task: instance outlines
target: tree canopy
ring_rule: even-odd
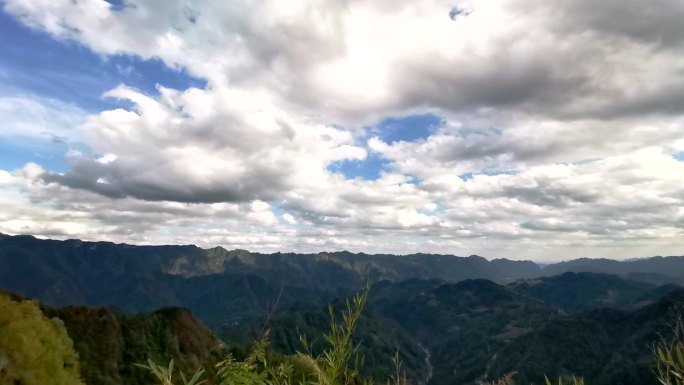
[[[61,320],[57,318],[49,319],[45,317],[37,303],[33,301],[23,301],[15,300],[5,293],[0,293],[0,384],[42,385],[46,384],[63,385],[83,385],[79,372],[78,363],[78,357],[73,348],[72,343]]]

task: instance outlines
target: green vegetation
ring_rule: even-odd
[[[631,311],[611,309],[595,309],[552,319],[540,327],[516,339],[499,351],[490,366],[490,375],[495,378],[511,370],[519,371],[518,381],[523,384],[542,383],[545,375],[568,378],[575,374],[583,376],[593,385],[633,384],[656,385],[658,381],[653,374],[653,353],[651,347],[654,341],[658,341],[663,337],[670,341],[673,329],[668,325],[684,303],[684,291],[679,290],[668,294],[657,302]]]
[[[494,381],[490,382],[485,382],[481,385],[514,385],[515,383],[515,377],[517,374],[517,372],[511,372],[504,375],[498,379]]]
[[[339,317],[333,307],[329,305],[330,331],[323,336],[328,346],[321,354],[313,354],[306,336],[301,339],[306,352],[287,357],[271,357],[267,352],[269,331],[267,331],[258,339],[245,359],[237,361],[231,353],[214,367],[218,385],[303,385],[307,384],[332,385],[371,384],[373,380],[361,376],[359,370],[363,359],[358,353],[357,346],[353,343],[352,335],[357,327],[368,298],[368,291],[356,295],[346,302],[346,306]],[[180,371],[175,376],[172,361],[167,368],[159,365],[150,360],[144,367],[154,374],[162,385],[174,385],[174,378],[179,379],[183,385],[196,385],[202,383],[203,369],[199,370],[189,377]],[[387,380],[387,384],[400,385],[406,384],[406,377],[403,373],[398,356],[395,356],[394,361],[396,368],[395,374]]]
[[[530,279],[516,281],[508,286],[518,291],[543,301],[565,311],[574,312],[600,307],[608,307],[620,309],[631,309],[650,299],[650,292],[656,288],[654,285],[636,281],[627,280],[614,275],[591,273],[577,273],[569,272],[555,276]]]
[[[663,385],[684,385],[684,316],[680,312],[676,317],[673,327],[674,335],[670,341],[663,339],[654,347],[654,353],[656,357],[656,363],[654,371],[659,381]]]
[[[363,365],[358,369],[362,375],[379,381],[394,373],[395,367],[388,358],[394,355],[398,351],[405,370],[408,376],[412,378],[424,378],[428,375],[425,365],[425,353],[416,339],[395,322],[372,310],[369,297],[369,304],[359,320],[352,338],[352,343],[356,346],[360,355],[364,357]],[[314,338],[327,332],[330,326],[330,321],[328,309],[322,306],[299,306],[278,311],[268,322],[271,331],[269,348],[277,352],[288,355],[295,354],[303,348],[299,337],[303,335],[312,337],[309,346],[310,352],[314,355],[321,354],[330,344],[323,338]],[[344,303],[334,300],[333,305],[338,308],[344,307]],[[230,343],[230,338],[225,340]]]
[[[565,384],[576,385],[585,385],[584,379],[573,376],[569,377],[569,379],[564,379],[563,377],[559,377],[557,383],[552,382],[549,378],[545,376],[544,379],[544,385],[561,385]],[[515,385],[515,378],[518,373],[516,372],[511,372],[506,374],[497,380],[492,382],[486,382],[481,385]]]
[[[684,345],[680,342],[670,346],[661,346],[656,349],[658,360],[656,367],[656,371],[659,381],[664,385],[680,385],[684,384]]]
[[[491,379],[487,374],[490,361],[515,339],[541,326],[557,315],[557,311],[547,306],[540,301],[523,296],[511,289],[487,280],[479,279],[443,285],[394,303],[385,310],[386,314],[412,333],[431,353],[431,361],[434,368],[432,379],[433,384],[470,384],[482,380]],[[497,373],[498,377],[516,368],[513,364],[502,373]]]
[[[174,360],[172,359],[169,363],[168,368],[158,365],[152,360],[148,358],[148,365],[137,364],[139,365],[136,365],[153,373],[156,378],[160,381],[162,385],[173,385]],[[203,376],[204,370],[199,368],[192,377],[188,378],[180,371],[180,375],[183,385],[198,385],[203,383],[206,381],[201,379],[202,374]]]
[[[567,383],[568,382],[572,385],[585,385],[584,379],[582,378],[578,378],[574,376],[572,376],[570,380],[565,382]],[[545,377],[545,384],[548,385],[554,385],[551,380],[550,381],[548,377]],[[557,385],[563,385],[563,378],[559,376],[558,380]]]
[[[58,317],[62,319],[78,353],[81,366],[81,374],[86,383],[92,385],[119,385],[123,384],[144,385],[156,383],[156,379],[151,373],[134,365],[150,359],[160,362],[174,361],[175,368],[191,372],[199,368],[212,369],[229,351],[220,340],[187,310],[176,308],[168,308],[144,315],[131,315],[117,314],[105,308],[69,307],[57,309],[46,307],[42,310],[51,317]]]
[[[397,351],[384,357],[394,370],[382,377],[364,370],[363,341],[356,336],[363,321],[362,311],[373,297],[366,290],[346,301],[339,313],[332,304],[328,308],[328,329],[315,350],[315,344],[302,337],[300,343],[302,351],[284,356],[269,349],[272,334],[266,327],[249,350],[228,350],[186,310],[169,308],[145,316],[113,314],[110,310],[78,307],[56,309],[39,306],[36,302],[18,300],[5,294],[0,295],[0,384],[36,384],[81,385],[78,368],[88,384],[237,385],[342,385],[384,383],[395,385],[434,383],[434,378],[408,376]],[[650,373],[647,377],[625,377],[617,383],[630,384],[660,383],[664,385],[684,385],[684,322],[680,316],[672,327],[654,330],[651,325],[681,313],[682,292],[672,293],[660,302],[633,312],[605,309],[581,313],[574,317],[580,322],[603,317],[599,324],[621,337],[624,333],[639,334],[641,340],[662,336],[645,361]],[[483,378],[470,382],[493,385],[535,384],[558,385],[584,385],[583,377],[574,377],[574,369],[589,379],[591,385],[606,383],[605,369],[594,373],[581,361],[571,359],[577,352],[567,349],[564,340],[554,342],[531,332],[535,344],[558,346],[559,355],[550,354],[556,366],[543,362],[536,368],[544,371],[537,375],[516,358],[515,352],[507,348],[497,352],[503,356],[487,364],[487,370],[496,373],[497,362],[516,359],[515,372],[506,372],[495,380],[484,382]],[[462,309],[479,304],[476,313],[489,313],[486,302],[495,308],[512,309],[510,289],[482,281],[472,281],[438,288],[427,299],[439,308]],[[588,338],[573,345],[586,347],[581,353],[597,362],[603,341],[592,341]],[[567,329],[553,329],[547,338],[557,338],[562,334],[571,335],[572,329],[591,330],[588,324],[571,323]],[[626,357],[611,358],[622,366],[631,364],[629,351],[618,351]],[[467,362],[453,372],[453,379],[468,371]],[[80,362],[72,347],[66,329],[71,333],[80,354]],[[437,313],[436,335],[447,325],[441,325]],[[545,377],[546,373],[558,376],[556,383]],[[464,316],[458,312],[450,315],[447,320]],[[411,303],[423,302],[426,298],[418,296]],[[535,363],[535,349],[527,352]],[[412,310],[421,312],[427,310],[412,306]],[[506,313],[511,321],[515,313]],[[65,328],[57,316],[64,319]],[[156,363],[169,362],[168,366]],[[484,329],[491,327],[482,323]],[[147,360],[147,364],[136,364]]]
[[[374,289],[350,339],[356,355],[364,358],[356,369],[359,378],[382,382],[397,373],[390,358],[398,351],[404,373],[418,385],[474,384],[497,379],[512,371],[518,371],[517,384],[545,384],[544,375],[570,383],[574,373],[590,380],[591,385],[637,384],[655,385],[659,382],[653,374],[652,341],[668,335],[665,324],[671,319],[672,308],[684,303],[684,291],[676,285],[656,286],[661,282],[684,282],[684,256],[626,262],[582,260],[539,268],[535,263],[442,255],[416,255],[402,256],[354,254],[345,252],[310,254],[258,254],[243,250],[203,249],[192,246],[143,247],[97,242],[39,240],[30,236],[0,237],[0,286],[53,305],[80,304],[112,308],[75,307],[57,308],[42,306],[47,318],[62,318],[79,358],[82,379],[90,385],[148,385],[159,382],[154,373],[133,365],[151,359],[162,364],[174,360],[173,370],[190,373],[201,367],[208,384],[218,384],[216,365],[231,351],[235,365],[249,358],[252,340],[259,339],[264,310],[273,299],[278,297],[278,311],[269,317],[268,362],[273,367],[293,365],[299,374],[312,372],[303,356],[318,357],[330,349],[330,342],[321,337],[331,326],[326,304],[344,308],[343,299],[363,287],[363,282],[374,281]],[[662,374],[672,373],[678,358],[676,349],[662,350],[670,364],[661,367]],[[302,356],[300,335],[314,336]]]
[[[0,292],[0,384],[43,385],[47,384],[60,385],[83,385],[79,375],[78,358],[61,320],[56,318],[48,319],[41,311],[36,302],[15,300],[8,295]]]
[[[328,346],[321,354],[315,355],[308,348],[309,344],[306,338],[302,336],[302,343],[307,348],[305,352],[272,360],[267,352],[269,331],[266,331],[255,343],[245,360],[236,360],[231,353],[214,367],[218,385],[332,385],[373,384],[373,380],[360,375],[359,368],[364,358],[358,354],[358,347],[352,343],[352,336],[360,320],[362,311],[368,299],[368,290],[348,300],[340,321],[336,316],[333,306],[329,306],[330,330],[324,336]],[[684,339],[684,322],[679,317],[674,330],[675,338],[669,343],[661,342],[655,346],[654,362],[656,378],[664,385],[684,385]],[[153,373],[162,385],[175,385],[174,378],[179,379],[183,385],[200,385],[206,381],[202,379],[205,369],[198,369],[192,376],[188,377],[181,371],[174,375],[174,362],[170,362],[168,368],[149,360],[148,365],[139,365]],[[395,354],[393,360],[396,370],[385,382],[389,385],[405,385],[410,382],[403,370],[399,355]],[[544,375],[544,384],[549,385],[585,385],[584,378],[571,375],[558,377],[556,384]],[[514,385],[517,372],[510,372],[491,382],[479,382],[484,385]]]

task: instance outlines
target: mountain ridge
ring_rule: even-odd
[[[221,245],[206,247],[202,247],[195,244],[135,244],[123,242],[103,241],[88,241],[75,238],[58,239],[38,237],[31,234],[9,234],[0,232],[0,237],[17,238],[29,238],[37,240],[59,242],[75,242],[95,244],[104,244],[136,248],[154,248],[171,247],[194,248],[205,251],[215,250],[222,250],[228,252],[243,252],[253,254],[273,255],[280,254],[313,255],[336,255],[343,254],[368,257],[386,256],[401,257],[413,256],[420,257],[424,256],[431,257],[481,258],[489,262],[499,261],[526,262],[534,263],[544,269],[549,266],[561,265],[583,261],[589,261],[592,263],[604,261],[622,263],[627,263],[640,262],[646,260],[668,259],[684,258],[684,255],[661,255],[634,257],[630,257],[622,259],[613,259],[601,257],[581,257],[551,262],[536,261],[527,259],[511,259],[503,257],[494,257],[490,258],[482,256],[478,254],[471,254],[467,256],[461,256],[454,254],[449,254],[418,252],[403,254],[371,253],[342,250],[333,251],[323,250],[317,252],[303,253],[279,251],[269,253],[253,252],[247,249],[239,248],[231,249]]]
[[[262,327],[266,319],[271,318],[275,348],[289,354],[296,348],[300,329],[314,336],[325,332],[328,302],[343,308],[344,299],[363,289],[369,281],[373,283],[360,336],[369,343],[367,353],[372,371],[383,372],[389,368],[383,358],[392,356],[398,341],[404,341],[402,348],[411,376],[430,379],[428,385],[441,385],[455,382],[467,384],[493,379],[488,377],[500,369],[512,370],[526,361],[506,362],[496,358],[514,347],[527,346],[530,336],[540,336],[546,325],[555,321],[573,349],[582,350],[582,344],[598,349],[590,334],[575,333],[570,325],[595,325],[598,340],[613,336],[605,331],[616,318],[610,315],[626,314],[636,308],[650,306],[660,298],[682,289],[677,286],[684,276],[673,275],[684,258],[655,258],[646,273],[629,269],[634,263],[643,264],[650,260],[620,263],[615,276],[600,272],[617,264],[583,259],[575,265],[568,263],[542,270],[534,262],[434,254],[399,256],[341,252],[325,254],[253,253],[246,250],[202,249],[195,246],[140,246],[99,242],[42,240],[31,236],[0,237],[0,287],[52,306],[77,305],[119,307],[130,313],[130,317],[164,307],[181,307],[189,309],[209,328],[230,343],[249,343],[248,331],[256,325]],[[543,367],[529,367],[530,377],[556,368],[548,361]],[[580,376],[593,368],[593,363],[578,360],[575,368]],[[655,314],[648,328],[667,322],[667,314]],[[552,344],[545,344],[537,350],[540,356],[556,354]],[[104,314],[91,320],[110,319],[118,314]],[[279,309],[273,318],[268,315],[277,303]],[[642,280],[628,279],[637,273],[642,274]],[[99,314],[97,310],[82,310],[84,314]],[[568,268],[600,271],[564,271]],[[672,283],[660,285],[663,276]],[[576,317],[584,317],[588,322],[574,321]],[[632,351],[636,345],[624,346]]]

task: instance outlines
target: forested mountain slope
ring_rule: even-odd
[[[643,344],[672,320],[671,306],[658,307],[666,297],[671,304],[683,302],[677,284],[659,285],[663,282],[680,282],[684,272],[684,258],[674,257],[629,261],[579,260],[541,267],[534,263],[443,255],[420,255],[398,256],[355,254],[344,252],[309,254],[263,254],[217,248],[205,250],[194,246],[137,246],[99,242],[41,240],[30,236],[0,236],[0,287],[46,302],[45,311],[64,320],[78,348],[82,350],[90,378],[126,378],[140,375],[130,363],[144,361],[147,355],[161,358],[160,351],[178,355],[181,365],[199,364],[211,359],[219,340],[184,310],[166,310],[149,315],[134,315],[167,307],[185,307],[233,346],[247,344],[268,318],[268,327],[272,328],[273,351],[288,354],[303,348],[298,341],[301,333],[316,341],[329,325],[326,304],[336,304],[373,282],[368,304],[355,339],[368,361],[363,373],[376,378],[384,377],[391,366],[389,358],[398,349],[411,376],[419,383],[429,381],[430,385],[469,384],[494,377],[510,369],[525,373],[519,380],[537,383],[540,373],[572,372],[597,377],[604,383],[628,377],[632,382],[643,375],[642,366],[624,371],[618,367],[628,359],[640,366],[644,361]],[[581,357],[558,367],[545,358],[564,354],[551,340],[561,338],[569,357]],[[112,357],[88,346],[99,338]],[[625,354],[606,356],[600,348],[609,346]],[[60,310],[49,306],[111,306],[107,308],[68,307]],[[195,342],[187,346],[178,343],[186,337]],[[180,330],[193,330],[181,339]]]
[[[57,308],[38,303],[39,311],[46,317],[63,326],[77,355],[77,367],[84,382],[89,385],[105,385],[156,384],[155,378],[146,370],[134,365],[146,363],[148,359],[166,363],[173,359],[177,367],[187,371],[193,371],[200,367],[209,369],[229,352],[228,346],[221,341],[187,310],[179,308],[166,308],[147,314],[134,315],[117,312],[107,308],[92,308],[80,306]],[[11,311],[13,307],[19,309],[18,305],[34,302],[16,295],[0,290],[0,297],[9,297],[12,302],[0,305],[2,311]],[[21,349],[16,340],[13,346],[4,345],[5,341],[0,341],[0,358],[6,349]],[[18,339],[31,339],[29,335],[41,331],[26,329]],[[46,339],[40,344],[50,350],[54,342]],[[35,354],[56,354],[49,350],[46,352],[35,352]],[[9,326],[0,321],[0,329]],[[2,375],[0,367],[0,381]]]
[[[492,362],[489,377],[494,378],[512,370],[519,372],[519,383],[526,384],[531,383],[542,384],[544,376],[577,375],[591,380],[591,385],[631,384],[655,385],[659,383],[652,373],[653,359],[653,344],[661,338],[671,338],[671,326],[676,313],[681,313],[684,302],[684,289],[679,289],[671,292],[659,301],[639,309],[629,311],[604,308],[594,309],[567,316],[554,319],[532,332],[520,337],[502,349]]]

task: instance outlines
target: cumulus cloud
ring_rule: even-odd
[[[385,252],[432,251],[523,257],[555,256],[559,249],[576,256],[675,252],[682,242],[684,184],[681,180],[684,164],[671,156],[684,150],[683,6],[675,0],[594,2],[574,0],[557,4],[539,0],[496,0],[481,2],[339,0],[332,2],[125,1],[121,10],[102,0],[79,2],[67,0],[5,0],[4,10],[26,24],[63,40],[74,41],[103,56],[124,54],[156,59],[208,81],[205,89],[174,90],[160,85],[156,96],[122,85],[103,95],[128,101],[132,108],[103,111],[86,117],[77,108],[19,98],[0,98],[0,114],[18,117],[0,128],[0,136],[49,132],[54,140],[83,139],[91,151],[70,151],[68,171],[57,173],[35,164],[0,174],[1,196],[9,210],[1,214],[0,231],[127,241],[219,244],[257,250],[297,250],[346,249]],[[384,142],[370,126],[387,117],[431,112],[443,118],[443,125],[422,140]],[[376,180],[350,179],[328,167],[338,161],[369,159],[369,153],[388,163]]]
[[[282,215],[283,220],[287,223],[293,225],[297,223],[297,222],[294,216],[288,213]]]
[[[660,147],[674,153],[684,150],[682,118],[650,118],[611,120],[586,119],[569,121],[509,118],[508,122],[501,118],[492,119],[498,128],[487,126],[485,121],[456,117],[437,132],[426,139],[414,142],[401,141],[389,144],[376,137],[368,139],[368,147],[373,151],[392,161],[394,166],[402,172],[428,178],[433,175],[512,171],[522,168],[553,163],[571,163],[627,153],[646,147]]]
[[[156,99],[122,85],[106,94],[110,97],[125,98],[137,106],[134,111],[120,110],[106,111],[90,118],[83,128],[96,153],[108,154],[100,158],[75,153],[70,158],[71,170],[64,174],[46,174],[46,181],[59,183],[69,187],[91,190],[112,198],[131,197],[150,201],[159,200],[190,202],[237,202],[278,199],[282,192],[316,183],[328,177],[326,164],[345,159],[364,159],[367,151],[353,145],[353,137],[349,132],[291,116],[271,103],[266,96],[238,91],[189,89],[184,92],[161,88],[161,96]]]
[[[470,11],[454,20],[448,16],[454,5],[442,1],[374,2],[352,0],[331,2],[308,1],[289,5],[278,2],[234,3],[229,6],[219,0],[196,3],[173,1],[158,3],[127,1],[123,10],[116,10],[103,0],[86,2],[26,0],[9,0],[4,9],[30,25],[43,29],[57,37],[76,40],[103,54],[129,53],[146,58],[156,57],[208,80],[213,86],[252,87],[267,89],[292,108],[345,121],[356,121],[360,116],[377,117],[390,111],[425,106],[464,111],[480,108],[505,108],[552,116],[616,116],[634,113],[676,113],[682,104],[681,84],[684,79],[679,67],[682,6],[675,1],[632,2],[628,5],[612,0],[598,6],[583,0],[566,1],[561,7],[536,0],[500,0],[461,5]]]
[[[9,184],[12,180],[12,176],[9,172],[2,170],[0,170],[0,185],[3,184]]]

